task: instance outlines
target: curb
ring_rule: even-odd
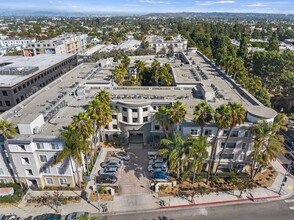
[[[182,205],[170,206],[165,206],[158,208],[161,209],[178,208],[189,207],[198,206],[215,205],[219,204],[234,203],[240,202],[253,201],[253,202],[256,201],[271,199],[274,199],[281,198],[281,196],[270,196],[266,197],[250,198],[235,200],[227,200],[221,201],[209,202],[193,204]]]

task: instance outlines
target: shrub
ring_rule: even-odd
[[[80,199],[80,197],[76,196],[75,199],[77,201],[81,200]]]
[[[74,199],[72,198],[74,197],[70,196],[66,198],[69,200],[67,201],[72,201]]]
[[[164,190],[169,186],[167,185],[160,185],[159,188],[159,190],[163,191]]]

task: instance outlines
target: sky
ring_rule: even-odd
[[[139,14],[153,12],[228,12],[261,13],[275,13],[294,14],[294,0],[284,0],[280,1],[274,0],[213,0],[205,1],[187,0],[8,0],[0,0],[0,8],[5,9],[19,9],[42,10],[55,10],[71,12],[114,12],[135,13]]]

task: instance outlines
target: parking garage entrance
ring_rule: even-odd
[[[136,130],[132,131],[133,130],[129,131],[129,147],[135,149],[133,148],[138,149],[142,149],[143,147],[144,140],[143,139],[143,132],[141,131],[134,131]]]

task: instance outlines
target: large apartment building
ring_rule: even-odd
[[[35,56],[41,54],[65,54],[69,53],[74,54],[81,53],[85,52],[89,39],[87,34],[78,33],[76,34],[64,34],[52,39],[38,41],[28,44],[26,48],[23,49],[24,56]]]
[[[51,86],[41,90],[29,98],[24,104],[18,105],[4,113],[0,117],[13,123],[18,127],[19,134],[8,141],[10,151],[15,162],[22,181],[40,187],[65,184],[74,185],[76,170],[74,163],[69,160],[55,166],[51,164],[57,152],[63,149],[64,144],[59,136],[60,130],[69,125],[73,116],[84,111],[88,102],[93,99],[98,92],[103,89],[110,93],[112,99],[111,108],[117,110],[112,112],[112,120],[105,128],[106,139],[111,140],[118,137],[132,148],[142,148],[160,144],[160,140],[164,135],[163,130],[153,117],[160,106],[170,106],[178,100],[184,103],[187,110],[186,118],[175,129],[185,138],[191,135],[197,137],[200,133],[200,127],[193,121],[193,112],[196,105],[205,99],[215,108],[222,104],[227,104],[234,101],[241,103],[247,111],[245,123],[234,128],[227,147],[221,159],[220,170],[242,170],[249,161],[253,146],[252,139],[249,130],[255,123],[261,120],[273,121],[277,113],[272,109],[265,107],[241,87],[211,64],[203,55],[194,51],[179,56],[182,60],[172,60],[165,58],[157,58],[162,64],[171,63],[174,80],[174,86],[168,87],[132,87],[114,86],[111,82],[111,75],[115,65],[111,59],[100,64],[82,64],[60,77],[58,81]],[[228,131],[228,129],[222,129],[218,137],[216,137],[217,127],[213,122],[204,127],[204,134],[210,140],[217,138],[217,149],[215,161],[217,161]],[[0,157],[0,181],[5,182],[11,180],[11,175],[5,164],[5,152],[2,148],[2,153]],[[152,56],[145,57],[131,57],[131,67],[136,60],[141,59],[149,66],[156,57]],[[208,146],[208,152],[212,148]]]
[[[34,57],[20,57],[18,56],[14,57],[8,56],[4,57],[0,57],[0,111],[5,111],[11,108],[19,103],[23,101],[31,95],[55,80],[65,73],[71,68],[77,64],[77,56],[72,54],[62,54],[60,55],[42,55]]]
[[[147,36],[145,40],[145,41],[149,42],[150,46],[150,48],[154,50],[157,53],[164,49],[166,51],[172,50],[174,52],[179,52],[187,50],[187,45],[188,41],[187,40],[182,38],[181,35],[172,36],[171,39],[167,40],[162,36],[155,36],[151,35],[153,36]]]

